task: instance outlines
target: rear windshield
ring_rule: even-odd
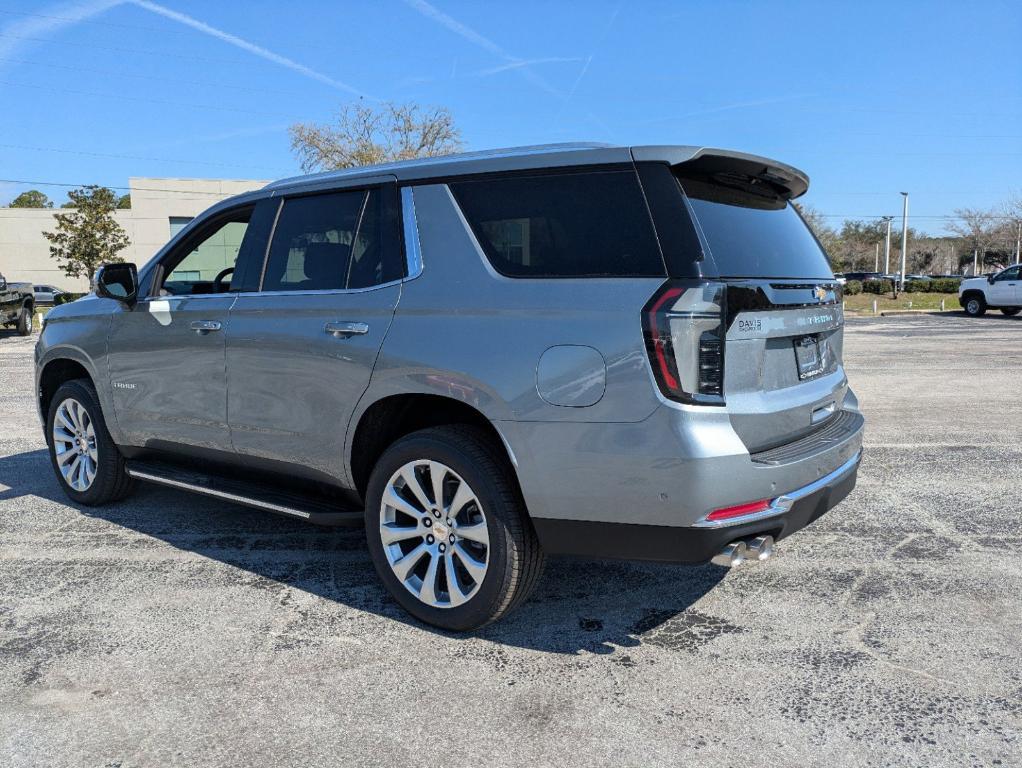
[[[832,279],[833,275],[825,254],[799,215],[787,201],[705,181],[682,178],[681,183],[704,235],[713,260],[721,277],[785,278],[809,278]]]
[[[498,177],[454,182],[448,185],[487,257],[496,271],[511,277],[584,277],[663,276],[667,273],[636,173],[631,169]]]

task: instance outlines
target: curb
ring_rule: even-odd
[[[942,311],[938,309],[903,309],[901,310],[886,310],[879,312],[879,316],[893,316],[904,315],[927,314],[939,315],[948,314],[953,310],[946,310]]]

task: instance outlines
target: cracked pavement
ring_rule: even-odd
[[[1022,515],[1019,384],[1022,379],[1022,319],[918,316],[848,320],[846,368],[868,419],[865,457],[854,493],[819,522],[780,544],[771,561],[737,569],[558,560],[550,563],[534,599],[500,623],[468,636],[441,634],[407,619],[378,585],[359,531],[321,529],[213,500],[145,485],[125,502],[96,510],[68,504],[52,474],[32,400],[32,340],[0,330],[0,763],[6,766],[73,765],[522,765],[1008,766],[1022,763]]]

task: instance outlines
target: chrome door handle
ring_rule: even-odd
[[[327,322],[325,325],[325,332],[330,334],[337,338],[346,338],[355,335],[363,335],[368,333],[369,327],[367,323],[346,321],[342,322]]]
[[[211,332],[221,330],[221,323],[218,321],[213,321],[202,320],[191,322],[190,327],[191,329],[200,335],[206,335]]]

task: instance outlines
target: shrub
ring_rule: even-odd
[[[74,301],[86,295],[85,293],[73,293],[67,292],[65,293],[59,294],[54,297],[54,306],[56,306]]]
[[[860,294],[863,290],[863,284],[861,281],[853,280],[846,281],[844,288],[844,295],[855,295]]]
[[[879,280],[867,280],[862,283],[862,291],[866,293],[883,294],[892,291],[891,281],[886,279],[881,279]]]
[[[929,282],[930,292],[947,293],[957,293],[960,286],[961,280],[954,278],[938,278]]]
[[[910,280],[905,282],[905,293],[919,292],[936,293],[957,293],[960,284],[960,280],[949,278],[939,278],[931,280]]]

